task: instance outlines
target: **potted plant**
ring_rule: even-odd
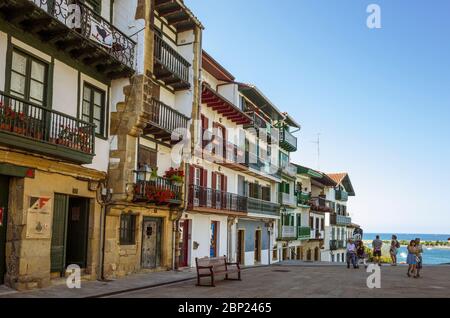
[[[171,167],[171,168],[166,171],[164,177],[168,180],[170,180],[173,184],[177,186],[181,186],[183,182],[184,174],[184,172],[183,171],[179,169],[175,169]]]

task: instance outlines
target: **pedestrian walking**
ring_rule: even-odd
[[[416,257],[417,252],[416,248],[416,244],[415,240],[411,240],[410,243],[407,248],[408,252],[407,259],[408,269],[407,276],[411,278],[411,274],[414,275],[414,278],[417,278],[416,274],[417,256]]]
[[[381,265],[381,259],[382,251],[381,253],[383,243],[379,235],[376,235],[376,237],[372,242],[373,251],[373,255],[374,263],[377,263],[380,267]]]
[[[422,268],[423,259],[422,257],[423,249],[420,238],[416,238],[415,240],[416,246],[416,262],[417,260],[416,269],[416,276],[419,277],[420,277],[420,272]]]
[[[347,245],[346,249],[347,259],[347,268],[350,268],[350,261],[353,267],[354,268],[358,268],[358,266],[356,260],[356,247],[353,241],[353,239],[349,239]]]
[[[397,239],[397,237],[396,235],[392,235],[392,238],[390,248],[390,254],[392,263],[391,264],[392,266],[396,266],[397,264],[397,260],[398,248],[400,248],[400,245]]]
[[[367,253],[366,253],[364,244],[362,240],[360,240],[359,242],[358,240],[357,248],[356,253],[357,251],[357,261],[358,267],[361,260],[362,260],[363,263],[365,268],[367,268],[366,257],[367,259]]]

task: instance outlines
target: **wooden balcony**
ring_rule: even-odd
[[[136,178],[133,201],[136,202],[140,202],[151,203],[157,205],[180,205],[182,202],[182,186],[176,185],[169,180],[161,177],[152,178],[150,172],[144,171],[135,171]]]
[[[62,159],[81,164],[90,164],[95,154],[94,150],[95,142],[95,126],[91,124],[70,116],[23,100],[4,93],[0,91],[0,143],[7,146]]]
[[[330,215],[330,223],[333,225],[350,225],[351,223],[351,217],[343,215],[341,215],[333,213],[333,214]]]
[[[310,201],[311,210],[317,212],[333,212],[332,202],[321,197],[314,197],[316,198],[312,198]]]
[[[291,134],[287,128],[280,130],[280,135],[279,146],[283,149],[290,152],[294,152],[297,151],[297,138],[293,135]]]
[[[15,28],[11,32],[18,29],[27,36],[31,35],[41,41],[66,54],[67,58],[76,60],[111,79],[130,76],[134,73],[135,53],[136,43],[123,33],[84,4],[79,0],[9,0],[0,2],[0,12],[2,19]]]
[[[175,132],[176,129],[188,129],[188,123],[190,119],[186,116],[177,111],[171,107],[153,98],[150,103],[146,104],[144,110],[145,118],[148,124],[144,131],[145,134],[154,136],[155,138],[164,142],[176,143],[183,137]]]
[[[166,85],[171,86],[175,91],[186,90],[190,88],[189,75],[190,63],[183,58],[177,51],[159,36],[155,33],[154,40],[154,73],[155,77]]]
[[[346,191],[342,190],[335,190],[335,198],[336,200],[345,202],[348,201],[348,193]]]
[[[165,18],[167,20],[167,24],[174,27],[178,32],[182,32],[193,29],[197,26],[204,28],[201,24],[183,2],[182,0],[154,0],[154,9],[159,17]]]
[[[278,216],[280,213],[280,206],[279,204],[267,201],[254,198],[248,197],[248,210],[247,208],[248,213],[263,214],[271,216]]]
[[[243,196],[214,189],[193,185],[189,185],[188,202],[189,209],[209,212],[230,213],[247,213],[247,198]]]

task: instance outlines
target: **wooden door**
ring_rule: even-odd
[[[255,233],[255,242],[254,255],[254,259],[255,263],[260,263],[261,261],[261,230],[256,230]]]
[[[218,230],[219,222],[217,221],[211,221],[211,229],[210,248],[210,257],[217,257],[218,253]]]
[[[0,174],[0,285],[4,284],[4,277],[6,273],[6,258],[5,254],[6,242],[7,220],[8,205],[9,187],[9,178]]]
[[[88,231],[89,225],[89,199],[74,197],[70,197],[69,201],[67,223],[66,256],[66,266],[74,264],[80,266],[80,268],[86,268],[87,264]]]
[[[69,199],[67,195],[59,194],[54,194],[54,203],[53,220],[52,227],[51,250],[51,272],[57,272],[64,273],[65,269],[66,239],[67,228],[68,208]]]
[[[189,231],[190,225],[190,220],[181,220],[180,223],[180,232],[181,230],[180,237],[180,251],[179,266],[182,267],[186,267],[190,264],[188,264],[189,258],[188,260],[189,254],[189,249],[190,235]]]
[[[243,230],[238,230],[237,245],[237,262],[240,264],[244,265],[245,263],[245,231]]]
[[[150,269],[160,267],[160,260],[161,228],[161,220],[156,218],[144,218],[143,224],[142,247],[142,268],[146,268]]]

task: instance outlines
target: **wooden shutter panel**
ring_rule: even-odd
[[[202,142],[203,148],[205,148],[209,141],[207,140],[205,140],[205,131],[207,131],[209,124],[209,120],[206,116],[202,115],[201,116],[202,131],[201,135],[202,133],[201,139],[202,137]]]
[[[215,190],[217,185],[216,182],[217,180],[217,176],[216,172],[212,172],[211,177],[212,178],[211,187],[214,191]]]
[[[222,176],[221,180],[222,182],[221,188],[223,192],[227,192],[227,176],[223,175]]]
[[[51,272],[63,272],[65,268],[65,259],[66,237],[67,228],[68,208],[68,197],[65,195],[55,194],[54,199],[53,223],[52,226],[51,251]]]
[[[206,188],[208,183],[207,184],[207,179],[208,173],[207,169],[203,169],[202,167],[201,172],[201,186]]]
[[[194,184],[195,171],[195,167],[191,165],[189,167],[189,184],[192,185]]]

